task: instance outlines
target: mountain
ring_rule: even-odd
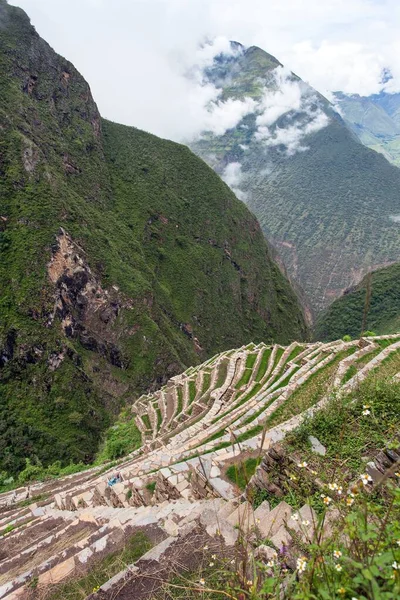
[[[383,92],[379,94],[367,96],[361,96],[357,94],[345,94],[337,91],[335,98],[338,107],[346,123],[355,133],[363,144],[376,151],[381,153],[391,162],[399,167],[400,163],[400,93],[391,94]]]
[[[357,286],[346,291],[343,296],[333,302],[327,310],[321,315],[316,324],[316,339],[325,340],[333,340],[348,335],[355,337],[360,336],[365,312],[367,313],[365,324],[365,330],[372,331],[380,335],[396,333],[400,330],[400,263],[373,272],[365,277]]]
[[[309,318],[313,319],[347,288],[358,283],[371,268],[380,268],[400,259],[400,229],[396,219],[400,212],[400,171],[380,155],[362,145],[330,103],[307,84],[283,67],[278,60],[257,47],[248,48],[235,44],[230,54],[218,56],[204,74],[205,81],[214,84],[220,93],[219,100],[210,109],[216,115],[235,114],[237,119],[224,123],[216,119],[215,126],[191,143],[192,149],[216,170],[256,215],[267,238],[273,245],[290,278],[301,292],[309,311]]]
[[[87,84],[71,63],[56,54],[38,35],[24,12],[0,0],[0,174],[0,471],[17,472],[29,456],[43,462],[91,460],[99,444],[100,435],[127,399],[164,384],[171,376],[217,352],[253,338],[282,341],[305,337],[306,329],[299,303],[289,284],[273,260],[256,219],[220,178],[187,148],[135,129],[102,120]]]

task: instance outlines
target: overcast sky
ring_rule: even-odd
[[[182,140],[199,131],[206,114],[203,107],[212,96],[212,91],[185,77],[188,68],[195,64],[203,64],[210,58],[198,51],[199,44],[206,39],[219,38],[216,47],[223,46],[226,39],[234,39],[247,46],[256,45],[274,55],[284,64],[323,93],[339,90],[366,95],[380,91],[382,69],[391,69],[393,77],[388,91],[400,91],[400,0],[9,0],[25,9],[39,33],[61,54],[70,60],[87,79],[103,116],[116,121],[139,127],[165,137]]]

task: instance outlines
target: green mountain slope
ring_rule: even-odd
[[[327,340],[333,340],[348,334],[355,338],[361,334],[364,312],[367,307],[366,330],[382,335],[400,332],[400,264],[396,264],[389,267],[374,271],[369,282],[369,275],[355,287],[346,291],[344,295],[338,299],[321,315],[316,324],[316,339]],[[371,296],[369,302],[367,296]]]
[[[355,94],[348,95],[338,92],[335,96],[340,110],[346,123],[356,134],[362,143],[372,149],[383,154],[388,160],[397,166],[400,166],[400,94],[389,94],[384,92],[366,97]]]
[[[208,131],[190,146],[220,173],[256,215],[266,236],[275,247],[292,281],[302,290],[312,318],[325,308],[348,287],[359,282],[369,269],[385,266],[400,259],[400,230],[395,218],[400,212],[400,172],[380,155],[363,146],[326,99],[297,77],[283,69],[278,61],[260,49],[255,47],[241,50],[232,56],[218,56],[204,75],[221,90],[220,102],[243,102],[250,97],[255,102],[237,124],[223,133]]]
[[[101,435],[125,401],[165,383],[169,377],[221,350],[251,339],[272,339],[282,342],[305,336],[305,327],[298,301],[289,284],[273,262],[257,221],[213,171],[186,148],[140,131],[101,120],[87,84],[70,62],[57,55],[36,33],[25,13],[0,0],[0,400],[0,471],[16,472],[25,464],[24,457],[39,458],[44,464],[93,459]]]

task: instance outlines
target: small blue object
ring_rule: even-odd
[[[112,486],[116,484],[116,483],[120,480],[116,477],[113,478],[108,480],[108,486],[112,487]]]

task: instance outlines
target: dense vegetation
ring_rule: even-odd
[[[372,331],[379,335],[394,333],[400,331],[400,264],[396,264],[389,267],[375,271],[371,276],[367,276],[358,286],[349,290],[326,310],[317,321],[315,335],[317,339],[329,341],[348,335],[356,337],[362,333],[364,318],[364,313],[366,314],[364,330]]]
[[[329,119],[328,125],[301,138],[301,149],[288,155],[286,145],[269,146],[255,136],[260,108],[244,117],[238,125],[221,136],[206,132],[201,139],[192,144],[192,148],[222,174],[229,163],[239,163],[242,168],[234,185],[243,195],[246,202],[257,217],[266,236],[273,244],[290,277],[304,291],[304,298],[314,316],[327,306],[347,288],[361,280],[368,270],[400,259],[400,229],[394,218],[400,213],[400,172],[381,155],[363,146],[328,102],[293,75],[285,82],[297,83],[305,98],[298,110],[291,110],[277,119],[269,128],[271,136],[283,131],[287,140],[303,131],[312,111],[322,111]],[[219,57],[214,66],[206,72],[210,80],[221,89],[221,100],[249,97],[263,102],[264,94],[276,93],[282,83],[274,78],[273,73],[279,65],[278,61],[258,48],[253,47],[234,58]],[[278,104],[286,99],[283,95],[275,100]]]
[[[210,168],[184,147],[131,128],[102,121],[87,84],[70,62],[57,55],[37,34],[23,11],[0,0],[0,129],[0,471],[14,474],[24,468],[28,457],[39,469],[60,460],[62,464],[92,461],[101,436],[123,403],[142,391],[160,386],[172,375],[218,351],[255,339],[284,341],[305,336],[304,322],[295,294],[272,260],[257,221]],[[47,267],[53,255],[62,263],[60,226],[70,236],[72,271],[59,273],[56,280],[50,281]],[[120,452],[109,439],[114,455]]]

